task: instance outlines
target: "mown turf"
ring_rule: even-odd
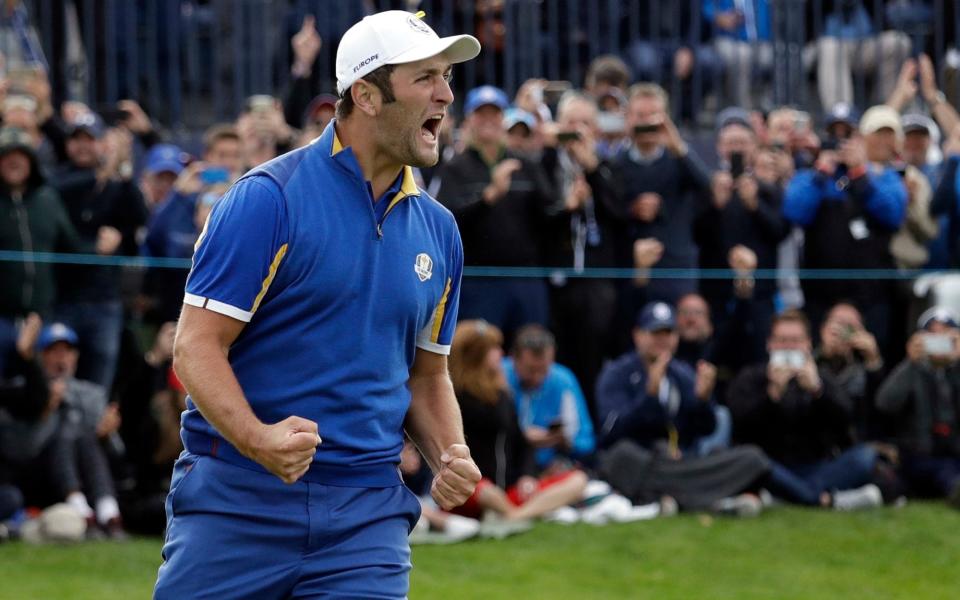
[[[645,598],[792,599],[828,598],[913,599],[960,598],[960,513],[935,503],[914,503],[907,507],[852,514],[842,514],[799,509],[778,509],[753,520],[739,521],[690,515],[665,520],[603,527],[539,525],[532,533],[502,541],[477,541],[454,546],[415,547],[411,599],[521,599]],[[159,539],[138,539],[127,544],[92,543],[71,547],[34,547],[18,544],[0,545],[0,599],[125,599],[149,597],[159,561]]]

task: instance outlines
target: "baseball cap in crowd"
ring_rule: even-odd
[[[877,105],[868,109],[863,115],[859,124],[859,130],[862,135],[868,135],[885,128],[891,128],[899,139],[903,137],[903,131],[900,116],[896,109],[886,105]]]
[[[938,128],[933,120],[925,115],[915,113],[911,113],[902,116],[902,126],[904,134],[915,132],[923,132],[933,137],[934,131],[938,131]]]
[[[737,124],[748,128],[752,130],[753,128],[750,117],[750,113],[746,110],[739,107],[733,106],[721,110],[716,119],[716,131],[718,132],[731,125]]]
[[[938,322],[953,328],[960,327],[960,317],[955,311],[948,307],[942,306],[934,306],[923,312],[918,319],[916,327],[920,330],[927,330],[932,323]]]
[[[41,332],[36,344],[37,350],[42,351],[59,342],[66,342],[72,346],[77,346],[79,340],[75,331],[67,325],[58,322],[44,327]]]
[[[528,130],[533,131],[536,125],[536,119],[528,112],[518,108],[508,108],[504,113],[504,130],[509,131],[518,125],[522,125],[526,126]]]
[[[824,125],[828,130],[833,124],[842,123],[847,125],[854,129],[858,127],[859,116],[858,112],[851,104],[844,102],[838,102],[832,106],[825,117]]]
[[[32,144],[32,139],[29,134],[21,129],[13,127],[3,127],[0,131],[0,156],[16,150],[21,151],[32,157],[36,154]]]
[[[341,39],[337,50],[336,63],[337,91],[340,96],[355,82],[383,65],[414,62],[442,54],[452,63],[461,63],[476,57],[480,51],[480,42],[471,35],[459,35],[440,38],[422,19],[424,12],[414,14],[404,11],[390,10],[368,16],[348,29]]]
[[[152,174],[164,172],[171,172],[178,175],[183,171],[186,155],[178,146],[171,144],[157,144],[151,148],[146,157],[144,168],[145,172]]]
[[[654,302],[646,304],[637,317],[636,327],[645,331],[650,331],[673,330],[676,326],[675,314],[673,308],[668,304],[664,302]]]
[[[67,125],[67,133],[69,137],[81,132],[86,133],[95,138],[101,138],[105,132],[105,126],[101,118],[95,112],[83,112],[73,118]]]
[[[470,90],[467,95],[464,106],[464,114],[469,115],[481,107],[487,105],[492,105],[497,107],[502,110],[506,110],[510,104],[509,99],[504,91],[496,87],[488,85],[484,85]]]

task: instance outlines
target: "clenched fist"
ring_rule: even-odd
[[[470,455],[469,447],[462,444],[453,444],[441,455],[441,468],[439,473],[435,475],[431,488],[431,495],[442,510],[448,510],[461,505],[472,495],[478,482],[482,479],[480,472]]]

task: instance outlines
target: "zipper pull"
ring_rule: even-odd
[[[383,234],[382,223],[377,223],[377,235],[378,239],[382,239],[383,238]]]

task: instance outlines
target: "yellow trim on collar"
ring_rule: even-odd
[[[344,148],[337,135],[335,128],[334,127],[333,136],[333,140],[331,152],[330,156],[334,156],[344,150]]]
[[[393,208],[401,201],[407,197],[413,195],[419,195],[419,189],[414,178],[413,171],[410,166],[404,166],[403,171],[400,189],[391,200],[384,214],[384,218],[388,215]]]

